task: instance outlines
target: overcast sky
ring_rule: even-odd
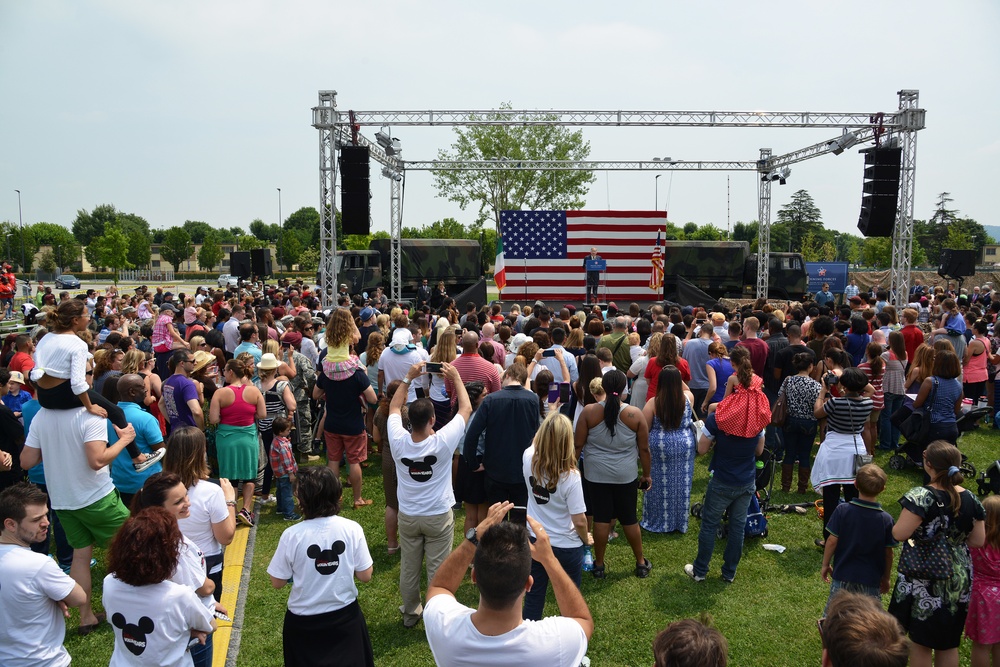
[[[392,0],[339,1],[94,0],[0,0],[0,219],[17,221],[20,188],[25,224],[43,220],[70,226],[77,211],[109,202],[164,229],[192,218],[220,227],[278,221],[278,191],[284,216],[303,206],[319,206],[318,133],[310,124],[319,89],[336,89],[340,110],[491,109],[506,101],[525,109],[745,110],[871,112],[896,110],[898,89],[918,88],[928,127],[917,135],[916,218],[928,218],[940,191],[952,192],[954,208],[984,224],[997,224],[995,197],[1000,140],[997,136],[1000,4],[992,0],[812,3],[547,1],[488,3]],[[590,209],[669,209],[670,221],[725,224],[757,219],[755,174],[732,172],[728,215],[726,172],[682,173],[660,177],[658,198],[652,173],[599,172],[586,200]],[[783,154],[839,134],[835,129],[583,128],[595,159],[755,160],[762,146]],[[772,217],[800,187],[812,193],[828,228],[856,232],[862,185],[862,157],[852,150],[840,156],[825,155],[795,166],[786,187],[773,187]],[[418,226],[449,216],[469,224],[476,216],[437,196],[429,173],[408,174],[403,224]],[[402,141],[405,159],[432,159],[453,141],[452,129],[405,127],[389,130]],[[388,229],[389,183],[372,168],[374,228]]]

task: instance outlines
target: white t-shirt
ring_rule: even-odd
[[[403,354],[397,354],[391,347],[387,347],[379,357],[378,368],[384,375],[384,387],[394,380],[402,380],[412,365],[421,361],[427,361],[430,357],[422,347],[418,347]],[[407,404],[417,400],[416,385],[417,380],[408,386]]]
[[[559,616],[549,617],[539,621],[526,620],[509,632],[498,636],[487,636],[480,633],[471,622],[471,615],[474,610],[463,605],[450,595],[437,595],[425,604],[423,614],[426,636],[438,667],[467,667],[543,665],[547,667],[579,667],[587,649],[587,639],[582,627],[574,620]]]
[[[582,542],[572,522],[571,514],[584,514],[586,510],[580,472],[575,469],[563,474],[556,486],[555,491],[549,492],[543,481],[535,479],[531,472],[531,462],[536,448],[532,445],[522,454],[522,469],[525,482],[529,491],[527,509],[528,515],[540,522],[548,535],[552,546],[559,548],[574,548],[582,546]],[[529,525],[529,532],[533,533]]]
[[[188,488],[188,496],[190,503],[190,517],[178,519],[179,526],[183,535],[195,543],[205,556],[217,555],[222,552],[222,545],[215,538],[212,525],[226,520],[229,516],[229,512],[222,489],[219,485],[203,480]]]
[[[24,446],[41,450],[49,496],[52,508],[58,510],[74,510],[86,507],[105,497],[114,490],[109,467],[105,466],[96,471],[91,468],[87,460],[84,443],[93,441],[108,442],[106,419],[91,414],[82,408],[67,410],[53,410],[41,408],[33,420]]]
[[[20,546],[3,544],[0,548],[0,665],[7,667],[33,667],[37,665],[48,665],[59,667],[70,664],[71,658],[64,648],[65,622],[57,602],[68,597],[76,584],[68,575],[63,573],[52,559]]]
[[[196,591],[205,584],[206,576],[205,559],[203,553],[196,544],[186,537],[182,536],[182,543],[180,547],[180,556],[177,567],[170,579],[174,582],[188,587]],[[215,608],[213,595],[199,596],[203,604],[212,612]]]
[[[331,516],[303,521],[285,530],[267,570],[270,576],[283,580],[294,579],[288,602],[288,610],[297,615],[312,616],[338,610],[354,602],[358,596],[354,572],[364,571],[373,565],[362,527],[357,522],[338,516]]]
[[[161,667],[190,667],[191,657],[186,651],[192,629],[207,632],[211,631],[212,614],[201,602],[191,588],[167,580],[156,584],[138,587],[121,582],[112,575],[107,575],[104,580],[102,601],[114,632],[115,641],[109,667],[157,665]]]
[[[451,475],[453,453],[464,436],[466,424],[464,419],[457,414],[444,428],[419,443],[414,443],[411,434],[403,428],[399,413],[390,415],[387,426],[390,444],[398,476],[397,491],[400,511],[409,516],[433,516],[445,513],[455,504]]]

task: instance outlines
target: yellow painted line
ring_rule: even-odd
[[[238,524],[233,541],[225,550],[223,569],[223,593],[220,601],[229,613],[230,617],[235,617],[241,580],[243,572],[250,529],[242,524]],[[217,629],[214,635],[213,667],[224,667],[227,661],[232,631],[232,623],[223,621],[217,619]]]

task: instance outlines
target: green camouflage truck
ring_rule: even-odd
[[[401,239],[401,296],[403,300],[414,301],[422,279],[427,279],[432,290],[439,281],[444,281],[448,294],[460,303],[471,301],[486,303],[486,283],[483,277],[480,244],[478,240],[455,239]],[[390,257],[391,239],[373,239],[368,250],[354,250],[338,251],[336,256],[337,284],[346,284],[351,294],[373,293],[377,286],[382,285],[387,295],[391,294],[391,268]]]
[[[741,298],[754,295],[756,289],[757,255],[750,252],[749,243],[744,241],[703,241],[669,240],[664,243],[664,284],[668,293],[673,278],[679,276],[713,298]],[[807,290],[808,279],[801,254],[771,252],[769,256],[768,284],[769,297],[779,299],[799,299]]]

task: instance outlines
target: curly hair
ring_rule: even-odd
[[[341,508],[342,486],[338,477],[327,467],[304,467],[298,472],[296,493],[303,515],[307,520],[317,518],[332,516],[339,514]]]
[[[344,308],[337,308],[331,314],[328,320],[325,335],[325,340],[329,348],[336,348],[351,344],[354,340],[354,335],[358,330],[351,316],[350,311]]]
[[[366,345],[366,363],[369,367],[377,365],[385,346],[385,338],[379,331],[372,331],[369,335]]]
[[[148,507],[125,521],[111,542],[108,552],[108,572],[124,583],[137,587],[156,584],[169,579],[176,569],[179,561],[182,538],[177,521],[173,515],[162,507]]]

